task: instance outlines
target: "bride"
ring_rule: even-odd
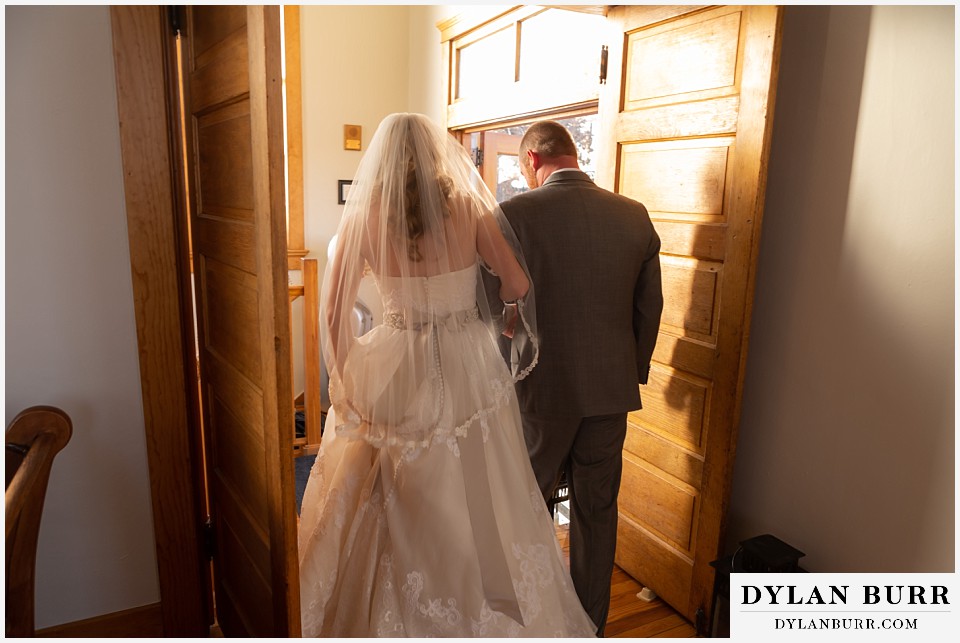
[[[463,148],[436,124],[419,114],[394,114],[383,120],[359,166],[337,235],[336,248],[323,280],[322,340],[330,382],[331,405],[319,453],[304,494],[298,535],[303,636],[449,637],[546,636],[594,637],[597,629],[580,605],[526,453],[513,383],[529,374],[538,357],[533,292],[515,237]],[[351,328],[351,314],[361,279],[369,269],[383,301],[383,323],[358,339]],[[511,338],[509,368],[496,342],[501,333]],[[482,271],[496,275],[499,292],[488,293]],[[510,313],[493,317],[491,309]]]

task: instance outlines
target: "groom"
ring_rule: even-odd
[[[598,187],[579,167],[576,148],[568,131],[553,120],[534,123],[522,138],[519,155],[521,172],[532,190],[500,204],[520,243],[533,281],[540,338],[540,363],[517,387],[527,448],[544,500],[551,498],[563,469],[567,470],[571,494],[570,556],[572,577],[581,602],[603,636],[609,605],[618,521],[617,501],[622,467],[621,453],[626,433],[627,412],[641,408],[638,384],[646,384],[663,305],[659,256],[660,241],[643,204]]]

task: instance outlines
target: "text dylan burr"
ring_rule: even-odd
[[[850,586],[844,585],[838,586],[830,585],[823,589],[815,586],[810,589],[789,585],[767,585],[761,586],[743,585],[743,605],[753,605],[762,602],[769,605],[847,605]],[[863,585],[862,590],[862,605],[949,605],[947,586],[933,585],[929,586],[915,585]]]

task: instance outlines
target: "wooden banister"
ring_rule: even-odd
[[[5,577],[6,615],[6,637],[28,637],[34,635],[34,609],[36,554],[39,529],[47,486],[54,457],[71,440],[72,424],[68,415],[58,408],[49,406],[34,406],[24,410],[12,420],[6,431],[6,480],[5,501],[6,573]]]

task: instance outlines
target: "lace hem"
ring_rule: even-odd
[[[520,371],[517,375],[512,378],[515,383],[525,379],[537,365],[539,360],[539,342],[538,338],[531,328],[523,312],[525,305],[525,301],[521,299],[517,301],[518,311],[518,315],[523,324],[524,328],[534,347],[534,357],[529,365]]]

